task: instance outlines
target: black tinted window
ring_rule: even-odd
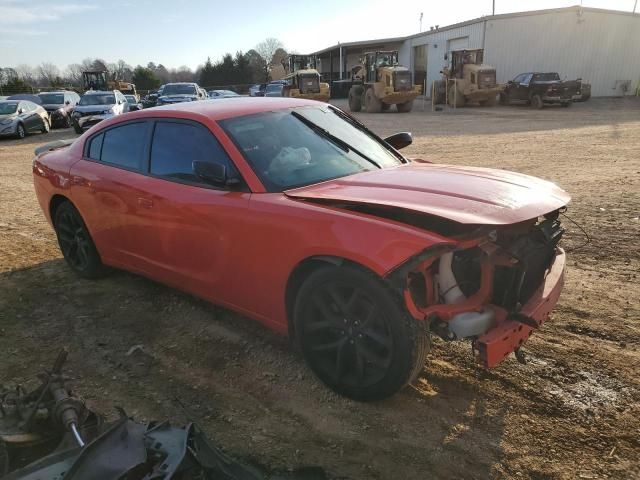
[[[151,151],[151,174],[190,181],[199,182],[193,170],[193,162],[197,161],[221,163],[226,166],[230,173],[235,171],[226,153],[211,133],[203,127],[185,123],[163,122],[158,122],[155,128]]]
[[[132,169],[141,169],[143,164],[148,124],[144,122],[139,122],[125,125],[107,130],[104,134],[101,156],[101,161]]]
[[[90,140],[90,143],[88,151],[88,157],[95,160],[100,160],[100,157],[104,135],[105,134],[100,134]]]

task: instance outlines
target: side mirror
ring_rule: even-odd
[[[231,186],[236,185],[240,183],[237,178],[229,178],[224,164],[200,161],[193,161],[193,170],[198,177],[208,183],[216,185]]]
[[[21,114],[25,111],[21,108],[19,108],[17,113],[20,114]]]
[[[409,132],[399,132],[388,137],[383,140],[397,150],[404,148],[412,144],[412,134]]]

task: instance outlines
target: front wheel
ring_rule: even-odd
[[[16,138],[20,139],[24,139],[26,135],[26,131],[24,126],[22,123],[18,123],[17,127],[16,128],[16,132],[15,134]]]
[[[402,103],[400,103],[396,104],[396,108],[399,113],[407,113],[411,111],[413,106],[413,100],[409,100],[409,101]]]
[[[401,299],[380,279],[371,273],[349,266],[328,266],[315,271],[303,284],[296,299],[294,314],[296,336],[306,362],[319,379],[338,393],[356,400],[365,401],[379,400],[393,395],[418,375],[424,366],[429,348],[429,339],[425,325],[411,317],[401,303]]]
[[[100,259],[98,252],[87,228],[78,210],[69,202],[63,202],[56,210],[54,217],[54,226],[61,251],[67,263],[75,273],[82,277],[91,279],[103,276],[106,270]]]
[[[80,127],[79,123],[75,120],[73,120],[73,126],[74,130],[77,134],[81,134],[83,133],[83,129]]]

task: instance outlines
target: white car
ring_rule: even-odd
[[[125,97],[119,90],[101,91],[96,91],[90,90],[83,95],[76,106],[72,116],[74,129],[79,135],[94,125],[105,119],[128,112],[129,110],[129,105]]]

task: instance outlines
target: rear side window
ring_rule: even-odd
[[[156,123],[151,150],[150,171],[154,175],[192,182],[202,183],[195,174],[193,168],[193,161],[220,163],[226,166],[230,174],[236,173],[234,166],[226,153],[210,131],[200,126],[192,124],[164,121]]]
[[[128,169],[141,170],[145,161],[145,153],[146,149],[148,122],[139,122],[137,123],[132,123],[110,129],[105,132],[103,137],[100,161],[123,167]]]
[[[104,136],[104,134],[100,134],[90,140],[90,144],[88,150],[88,158],[99,161],[100,159],[102,147]]]

